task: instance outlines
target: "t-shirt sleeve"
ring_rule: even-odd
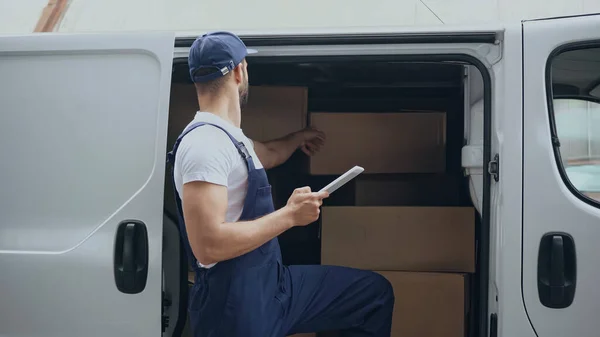
[[[202,181],[220,185],[227,186],[228,178],[234,167],[237,151],[229,138],[222,130],[215,128],[204,126],[192,131],[183,138],[178,149],[176,157],[176,162],[179,166],[179,171],[182,176],[182,182],[183,184],[193,181]]]

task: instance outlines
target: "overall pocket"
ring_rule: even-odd
[[[277,290],[275,294],[274,299],[281,310],[281,317],[284,317],[286,315],[288,306],[289,306],[289,301],[290,295],[288,292],[287,283],[287,279],[288,279],[286,274],[287,270],[285,266],[279,261],[277,261],[277,267],[278,271],[277,276]]]
[[[259,210],[259,208],[262,212],[264,206],[264,209],[269,212],[272,211],[273,206],[272,193],[272,188],[271,184],[266,186],[260,187],[257,189],[256,198],[256,204],[255,209]]]

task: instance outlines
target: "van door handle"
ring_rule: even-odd
[[[114,276],[117,288],[123,293],[134,294],[141,292],[145,287],[147,279],[148,267],[148,238],[146,225],[142,222],[137,220],[127,220],[121,222],[118,226],[116,236],[114,250]]]
[[[545,306],[551,308],[565,308],[571,305],[574,298],[576,282],[576,258],[574,241],[572,237],[565,233],[551,232],[544,235],[541,240],[539,249],[538,260],[538,293],[541,303]]]

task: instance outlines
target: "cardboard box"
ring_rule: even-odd
[[[270,140],[282,137],[290,133],[305,128],[307,124],[307,105],[308,89],[304,87],[251,86],[249,90],[249,99],[242,111],[242,119],[241,126],[247,136],[253,140],[262,141]],[[194,85],[186,84],[173,84],[171,90],[169,121],[169,144],[172,145],[185,126],[190,122],[199,108]]]
[[[397,272],[378,272],[390,281],[394,290],[395,299],[391,337],[466,337],[466,320],[469,310],[468,282],[466,274]],[[340,337],[340,331],[324,333],[318,336]]]
[[[475,271],[475,210],[471,207],[366,207],[323,207],[321,225],[321,263],[325,265],[339,265],[363,269],[387,271],[417,271],[462,272],[471,273]]]
[[[305,128],[307,124],[308,89],[305,87],[254,86],[249,88],[249,99],[247,104],[242,111],[242,120],[241,125],[244,132],[249,138],[258,141],[266,141],[276,139],[284,136],[288,134]]]
[[[170,151],[176,139],[187,125],[191,122],[199,108],[195,86],[190,84],[173,84],[171,87],[171,91],[169,105],[168,140],[167,148]]]
[[[445,174],[412,174],[414,175],[390,176],[386,175],[382,176],[357,176],[355,184],[355,206],[458,206],[460,203],[460,185],[462,176]]]
[[[357,164],[365,168],[364,174],[385,173],[425,173],[444,172],[446,164],[446,114],[441,112],[421,113],[332,113],[320,112],[310,114],[310,125],[326,133],[327,139],[326,143],[319,153],[312,157],[310,161],[310,173],[315,175],[334,174],[341,174]]]
[[[378,272],[390,281],[393,287],[396,300],[395,301],[391,337],[420,337],[425,336],[448,337],[464,337],[466,333],[466,316],[468,312],[468,284],[466,274],[436,273],[393,272]]]

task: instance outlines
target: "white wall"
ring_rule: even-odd
[[[44,7],[48,4],[48,0],[0,0],[0,34],[19,34],[33,32],[35,27]]]
[[[358,27],[420,25],[453,24],[476,24],[507,20],[595,12],[600,12],[600,0],[377,0],[370,2],[363,0],[311,0],[293,1],[271,0],[215,0],[105,0],[101,1],[83,0],[72,0],[67,14],[58,29],[63,32],[109,30],[157,30],[200,31],[220,29],[239,30],[246,30],[343,27]]]
[[[451,24],[476,24],[551,16],[600,12],[600,0],[376,0],[369,4],[366,0],[312,0],[292,1],[270,0],[127,0],[70,0],[66,14],[57,30],[62,32],[152,30],[201,31],[218,29],[247,30],[343,27],[364,27]],[[48,0],[0,0],[0,33],[25,33],[33,31],[36,22]]]
[[[101,1],[73,0],[59,30],[64,31],[123,30],[159,30],[198,31],[219,29],[238,30],[301,28],[307,27],[318,28],[333,26],[341,27],[356,26],[372,26],[391,23],[403,25],[413,25],[417,23],[435,24],[440,22],[417,0],[376,0],[369,6],[365,0],[312,0],[292,1],[270,0],[214,0],[107,0]],[[100,15],[108,6],[112,9],[109,15]]]

